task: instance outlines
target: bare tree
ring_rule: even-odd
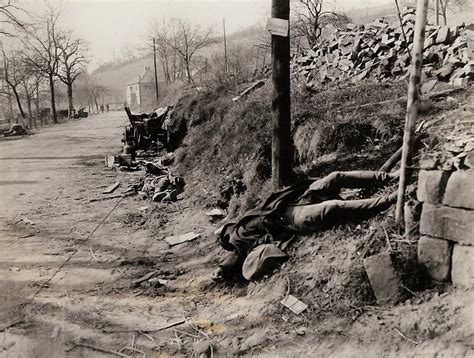
[[[71,32],[67,31],[60,34],[57,38],[56,43],[59,50],[59,59],[60,65],[57,74],[58,78],[67,86],[68,106],[68,118],[70,119],[74,110],[73,95],[73,85],[79,75],[85,72],[85,66],[87,62],[86,53],[86,44],[84,40],[76,38],[74,38]]]
[[[11,37],[15,36],[13,30],[18,28],[23,29],[25,25],[19,18],[20,13],[26,13],[23,9],[14,4],[13,5],[11,0],[0,0],[0,25],[1,23],[0,31],[0,35]],[[10,25],[11,29],[6,28]]]
[[[25,76],[27,76],[24,66],[23,60],[18,52],[12,52],[8,56],[6,52],[2,47],[4,74],[3,78],[13,93],[15,97],[19,111],[23,120],[27,117],[26,116],[21,103],[20,92],[20,86],[24,80]]]
[[[99,101],[100,97],[106,95],[108,91],[106,87],[95,83],[92,83],[89,88],[89,96],[91,103],[95,104],[97,112],[99,113]]]
[[[24,64],[24,75],[21,83],[23,90],[24,98],[25,96],[28,111],[29,127],[32,128],[37,126],[36,120],[38,116],[39,108],[39,104],[37,99],[35,102],[36,112],[36,116],[33,116],[32,103],[35,99],[35,95],[37,92],[37,88],[41,80],[41,76],[32,67],[27,64]]]
[[[151,37],[155,39],[156,45],[156,49],[162,66],[164,78],[166,84],[170,84],[172,82],[172,78],[170,70],[170,63],[176,55],[176,52],[169,46],[169,42],[173,40],[173,32],[171,28],[167,24],[165,19],[163,19],[161,24],[155,23],[153,30],[151,32]]]
[[[439,13],[443,19],[443,23],[445,27],[447,24],[447,20],[448,10],[452,9],[453,7],[457,7],[462,9],[465,10],[472,5],[470,1],[472,0],[436,0],[434,1],[438,1],[439,7]]]
[[[335,11],[327,11],[323,10],[323,0],[301,0],[300,5],[296,10],[297,18],[295,24],[291,27],[296,36],[302,36],[306,38],[308,42],[308,44],[311,48],[317,45],[321,37],[322,31],[327,25],[333,25],[335,28],[339,28],[351,21],[346,14]]]
[[[27,36],[24,40],[26,50],[25,53],[26,60],[31,67],[36,69],[40,73],[49,80],[51,109],[52,119],[53,123],[58,123],[56,110],[55,93],[55,89],[54,84],[58,71],[60,50],[57,45],[57,24],[59,12],[51,7],[42,19],[44,26],[31,26],[27,32]]]
[[[40,73],[36,72],[35,72],[32,77],[33,78],[32,82],[34,83],[34,93],[35,115],[35,124],[37,127],[38,119],[40,119],[41,123],[41,125],[44,125],[44,120],[43,116],[40,115],[39,102],[40,104],[40,91],[44,79]]]
[[[188,84],[193,82],[190,68],[192,59],[196,52],[207,44],[208,39],[212,32],[211,27],[203,31],[199,25],[193,26],[188,22],[181,20],[175,20],[176,30],[175,35],[173,39],[168,40],[168,45],[174,49],[183,62],[186,70]]]
[[[78,100],[83,106],[86,105],[89,107],[89,111],[95,107],[97,112],[99,112],[99,104],[100,98],[108,93],[108,89],[104,86],[98,84],[86,73],[82,73],[78,78],[77,90]]]

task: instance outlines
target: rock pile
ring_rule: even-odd
[[[305,77],[308,88],[322,83],[328,83],[346,80],[350,80],[355,83],[367,78],[375,79],[383,82],[389,79],[400,79],[408,76],[410,60],[413,44],[415,21],[415,9],[406,9],[402,17],[403,30],[398,21],[391,25],[382,18],[367,25],[360,25],[348,24],[345,31],[337,31],[332,37],[303,55],[293,60],[294,69]],[[473,60],[474,42],[473,31],[463,26],[444,27],[427,25],[424,47],[424,61],[422,71],[422,81],[430,78],[462,85],[474,77],[474,64]],[[405,33],[407,43],[405,43],[403,32]]]

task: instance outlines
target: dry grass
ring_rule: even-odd
[[[208,207],[217,206],[230,209],[231,213],[237,215],[259,203],[270,191],[269,179],[271,172],[271,84],[269,80],[263,87],[238,102],[233,102],[234,88],[224,86],[199,94],[190,91],[176,103],[174,114],[177,137],[183,138],[180,147],[176,152],[177,170],[183,175],[194,180],[190,194],[196,204]],[[407,86],[404,81],[390,84],[366,83],[347,88],[316,93],[297,86],[292,87],[292,131],[294,143],[294,169],[301,176],[321,176],[334,170],[377,169],[401,144],[405,105],[399,102],[392,102],[360,108],[356,107],[368,103],[376,103],[405,96]],[[446,103],[423,102],[420,113],[423,118],[446,108]]]

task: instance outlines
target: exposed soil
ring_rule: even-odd
[[[0,357],[102,357],[111,356],[90,346],[116,352],[131,346],[147,353],[148,357],[191,356],[201,349],[196,343],[212,342],[212,356],[249,356],[278,357],[297,356],[337,357],[421,356],[446,357],[474,355],[474,303],[472,291],[456,291],[448,287],[436,287],[416,294],[397,306],[380,307],[372,303],[362,287],[358,291],[364,298],[362,305],[344,297],[332,297],[322,290],[344,284],[337,269],[347,267],[369,224],[347,229],[354,232],[353,250],[346,250],[350,237],[338,237],[338,230],[302,239],[293,250],[292,259],[275,275],[258,283],[215,283],[211,278],[215,266],[222,254],[213,235],[218,223],[211,223],[205,215],[206,208],[201,207],[185,192],[175,204],[159,204],[128,197],[97,201],[89,200],[106,197],[101,191],[116,181],[122,182],[114,194],[124,191],[128,183],[139,177],[142,173],[120,173],[104,167],[103,154],[118,152],[125,114],[116,112],[51,127],[20,140],[0,142],[0,197],[0,237],[2,250],[0,266]],[[308,310],[297,316],[279,304],[289,291],[309,305]],[[202,234],[197,240],[170,248],[163,238],[191,231]],[[148,273],[167,282],[163,285],[137,280]],[[296,271],[291,264],[303,260],[307,271]],[[185,323],[169,329],[156,330],[186,318]],[[343,249],[336,249],[328,256],[329,247],[339,245]]]

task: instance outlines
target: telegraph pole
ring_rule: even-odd
[[[287,183],[288,177],[290,172],[291,156],[291,134],[290,93],[290,49],[289,26],[289,11],[290,9],[289,0],[272,0],[272,9],[270,22],[268,28],[272,35],[272,73],[273,91],[272,100],[273,122],[272,147],[272,182],[275,189],[280,188]]]
[[[400,173],[400,178],[398,190],[396,209],[396,222],[401,226],[403,222],[403,208],[407,177],[409,177],[412,161],[414,141],[414,131],[416,123],[420,93],[420,85],[421,69],[423,57],[423,48],[425,36],[425,29],[427,17],[428,4],[429,0],[418,0],[417,4],[415,30],[413,46],[413,50],[408,91],[406,116],[404,132]]]
[[[153,37],[153,50],[154,68],[155,86],[156,98],[157,103],[159,98],[158,85],[157,71],[156,52],[155,37]]]
[[[225,17],[223,20],[223,30],[224,44],[224,48],[225,66],[225,73],[229,72],[228,71],[228,64],[227,53],[226,36]]]
[[[436,25],[439,26],[439,0],[435,0],[435,7],[436,21]]]

